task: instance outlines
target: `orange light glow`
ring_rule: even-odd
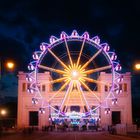
[[[140,63],[139,63],[135,65],[136,70],[140,70]]]
[[[12,62],[7,62],[6,65],[8,69],[13,69],[14,67],[14,63]]]
[[[2,114],[4,117],[7,113],[7,111],[3,109],[0,111],[1,116]]]

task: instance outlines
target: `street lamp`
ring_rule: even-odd
[[[6,63],[4,63],[4,66],[5,70],[10,71],[14,70],[15,66],[15,63],[12,61],[6,61]],[[0,61],[0,78],[1,80],[2,72],[2,68],[3,70],[2,63],[4,62]]]
[[[1,91],[2,83],[2,76],[5,70],[8,71],[12,72],[13,71],[15,67],[15,63],[12,61],[7,61],[5,62],[0,60],[0,89]],[[0,92],[0,100],[1,98],[2,92],[1,94]],[[3,70],[4,70],[4,71],[3,72]]]
[[[4,119],[7,114],[7,110],[5,109],[0,109],[0,128],[3,128],[4,126]]]
[[[13,70],[14,66],[15,66],[14,62],[10,61],[9,61],[6,63],[7,69],[12,70]]]
[[[5,116],[7,113],[8,112],[4,109],[3,108],[0,112],[1,117],[2,116]]]
[[[138,64],[135,64],[135,68],[136,70],[140,70],[140,63],[136,63]]]
[[[139,128],[140,120],[140,119],[138,111],[139,111],[138,108],[140,98],[139,95],[140,91],[139,93],[140,89],[139,85],[140,81],[140,60],[137,60],[137,62],[134,62],[133,66],[132,77],[132,95],[133,103],[132,101],[133,105],[133,116],[136,116],[132,119],[134,119],[134,121]]]
[[[4,61],[3,62],[1,58],[0,61],[1,59],[0,64],[0,101],[2,96],[3,98],[3,92],[1,91],[1,87],[5,84],[3,84],[5,81],[4,77],[5,75],[8,76],[10,76],[5,74],[9,74],[6,72],[10,72],[14,71],[15,67],[15,65],[14,61],[8,61],[10,60]],[[0,126],[6,126],[8,121],[6,121],[8,112],[7,111],[6,109],[0,109]]]

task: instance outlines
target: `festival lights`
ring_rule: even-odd
[[[50,103],[55,97],[61,93],[61,91],[65,90],[65,94],[60,106],[57,112],[59,116],[64,116],[69,113],[68,112],[64,113],[63,110],[64,106],[68,107],[67,106],[69,101],[70,100],[73,89],[77,89],[77,94],[82,104],[86,106],[88,111],[84,113],[85,114],[80,117],[85,116],[85,117],[89,116],[92,116],[92,112],[93,112],[86,98],[84,89],[85,90],[90,93],[90,95],[97,101],[96,105],[98,109],[99,108],[103,106],[103,102],[99,96],[88,86],[88,83],[100,84],[107,85],[108,87],[108,83],[104,83],[104,82],[97,79],[91,78],[90,74],[99,73],[103,71],[110,70],[112,73],[111,87],[109,89],[109,94],[113,94],[112,103],[112,104],[116,104],[117,102],[117,98],[114,98],[114,90],[118,95],[118,93],[122,92],[120,91],[118,83],[122,81],[123,77],[117,72],[121,70],[121,65],[116,61],[117,57],[117,56],[114,52],[110,52],[110,46],[106,43],[102,43],[101,45],[100,37],[96,36],[90,39],[89,33],[87,32],[83,33],[83,35],[79,35],[75,29],[70,36],[63,32],[60,34],[60,38],[53,36],[50,37],[49,44],[44,42],[40,44],[40,50],[42,51],[37,51],[33,53],[33,57],[34,61],[29,64],[28,67],[29,70],[34,71],[35,75],[33,78],[30,73],[26,78],[28,82],[35,82],[36,86],[34,87],[38,88],[38,77],[37,71],[38,73],[39,69],[46,70],[53,73],[57,73],[60,77],[56,79],[52,79],[50,82],[51,84],[58,83],[62,83],[61,87],[52,96],[47,99],[45,104],[49,104],[50,108],[55,108],[48,103]],[[83,65],[81,61],[82,54],[86,46],[85,44],[90,44],[90,46],[94,47],[96,51]],[[56,53],[53,48],[61,44],[63,43],[65,43],[64,44],[69,62],[69,64],[66,64],[64,60],[59,57]],[[50,54],[59,64],[63,68],[55,68],[50,66],[44,65],[41,62],[47,54]],[[73,41],[77,41],[81,42],[80,50],[79,51],[75,60],[73,59],[71,50],[70,49],[68,43],[69,41],[75,42]],[[96,61],[96,56],[97,58],[100,54],[104,54],[103,55],[107,61],[109,63],[103,66],[97,67],[95,67],[89,68],[88,66],[94,61]],[[44,100],[39,89],[35,89],[31,86],[28,90],[29,93],[35,93],[35,97],[33,98],[32,99],[32,103],[37,104],[38,102],[37,95],[42,96],[43,102],[44,104]],[[47,105],[40,108],[39,111],[41,114],[45,114],[45,109],[48,105]],[[105,108],[105,114],[109,114],[110,112],[110,108]],[[105,99],[107,102],[110,97],[108,96],[107,95]],[[114,88],[114,85],[118,85]]]

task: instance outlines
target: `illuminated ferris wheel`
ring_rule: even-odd
[[[117,96],[121,91],[119,88],[119,83],[124,78],[117,72],[121,70],[121,67],[117,60],[117,57],[115,53],[110,51],[110,46],[106,43],[101,43],[99,37],[97,36],[90,38],[88,32],[83,33],[83,35],[79,35],[75,29],[70,36],[63,32],[60,34],[60,38],[53,36],[50,37],[49,43],[41,43],[40,47],[40,51],[35,51],[33,55],[33,61],[29,63],[28,68],[30,71],[26,78],[30,85],[28,89],[29,93],[33,94],[32,103],[35,104],[40,104],[39,113],[45,113],[46,108],[50,108],[55,111],[58,116],[64,116],[62,117],[68,116],[68,109],[69,103],[72,103],[74,96],[77,100],[77,102],[80,102],[80,105],[84,106],[86,109],[82,111],[81,117],[91,116],[96,110],[100,108],[104,108],[106,115],[111,111],[109,107],[108,102],[112,101],[112,105],[117,103]],[[45,97],[40,89],[41,85],[45,83],[39,81],[39,73],[47,71],[49,72],[51,76],[50,80],[46,84],[50,84],[52,88],[51,93],[47,92]],[[100,72],[106,72],[111,74],[111,79],[110,83],[100,80]],[[109,89],[104,98],[102,99],[100,95],[104,93],[98,93],[98,86],[103,85],[109,87]],[[55,102],[57,97],[61,96],[61,99],[59,101],[59,107],[56,108]],[[93,108],[91,104],[94,104],[94,108]]]

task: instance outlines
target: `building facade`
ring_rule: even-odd
[[[40,115],[39,110],[41,103],[39,103],[35,105],[32,104],[32,99],[35,95],[27,93],[27,89],[29,85],[26,80],[26,74],[28,73],[20,72],[18,74],[18,115],[17,124],[18,128],[22,128],[31,126],[35,126],[41,128],[42,128],[42,126],[50,125],[50,121],[56,117],[52,115],[55,111],[50,108],[46,108],[45,113]],[[105,115],[105,109],[102,107],[96,110],[94,117],[95,119],[99,121],[99,125],[102,127],[105,127],[109,125],[120,124],[132,124],[132,113],[131,92],[131,75],[128,71],[127,73],[122,74],[124,80],[119,84],[120,88],[123,92],[116,96],[118,96],[117,104],[116,105],[112,105],[111,100],[109,103],[110,113]],[[49,82],[51,79],[50,73],[48,72],[44,72],[46,73],[39,73],[39,81],[43,83],[40,88],[41,93],[45,100],[46,99],[50,97],[58,91],[53,91],[52,86]],[[81,103],[79,98],[76,93],[72,95],[71,100],[67,105],[67,112],[72,112],[72,107],[76,107],[75,106],[79,107],[79,112],[81,112],[84,110],[84,106]],[[103,84],[99,84],[96,93],[100,98],[102,100],[104,100],[107,93],[109,89],[110,88]],[[101,72],[99,78],[100,81],[103,81],[107,83],[110,83],[111,78],[111,74],[103,72]],[[64,96],[65,92],[61,92],[51,103],[54,106],[58,107],[60,106],[60,102]],[[97,105],[97,101],[92,98],[90,98],[90,93],[86,91],[85,95],[87,100],[88,100],[89,106],[93,107]],[[72,91],[75,92],[77,91]]]

